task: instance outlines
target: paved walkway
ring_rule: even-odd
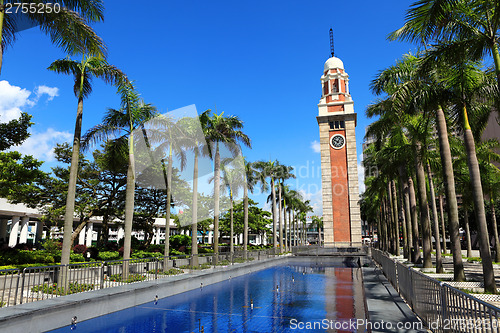
[[[372,332],[428,332],[422,326],[421,322],[401,298],[383,274],[381,270],[371,263],[369,267],[362,267],[365,293],[369,317],[369,324],[371,324]]]

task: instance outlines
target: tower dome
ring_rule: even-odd
[[[324,70],[325,72],[331,69],[338,69],[336,68],[344,69],[344,67],[343,63],[339,58],[335,57],[331,57],[325,62],[324,66]]]

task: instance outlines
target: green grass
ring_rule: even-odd
[[[69,283],[68,291],[63,287],[58,287],[56,282],[52,284],[45,284],[32,287],[31,290],[33,292],[42,292],[48,294],[53,294],[62,295],[78,293],[91,290],[95,288],[94,284],[89,284]]]

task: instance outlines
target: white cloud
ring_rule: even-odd
[[[21,112],[36,105],[40,98],[45,94],[48,96],[47,101],[50,101],[60,93],[58,87],[50,87],[43,85],[38,86],[34,89],[34,93],[26,89],[12,85],[5,79],[0,82],[0,122],[7,122],[19,118]],[[12,149],[27,155],[31,155],[38,159],[45,161],[54,161],[54,148],[55,144],[71,140],[72,136],[69,132],[64,132],[58,131],[52,128],[49,128],[42,132],[37,131],[36,126],[31,128],[31,136],[19,146],[12,147]]]
[[[38,102],[39,98],[45,94],[48,94],[48,101],[50,101],[59,94],[59,89],[56,87],[50,87],[43,85],[36,87],[34,95],[30,90],[12,85],[7,80],[0,80],[0,122],[8,122],[19,117],[24,108],[32,107]]]
[[[365,178],[365,169],[362,162],[363,162],[363,154],[360,154],[359,157],[359,161],[357,166],[358,174],[358,180],[359,194],[361,195],[365,190],[365,182],[364,184]]]
[[[73,136],[68,132],[57,131],[49,127],[45,132],[39,133],[34,132],[21,146],[14,147],[15,150],[23,154],[30,155],[38,159],[48,162],[54,161],[55,158],[54,153],[54,148],[56,143],[60,143],[69,141]]]
[[[0,83],[0,122],[7,122],[19,118],[21,112],[21,108],[25,107],[29,107],[33,105],[33,102],[28,99],[31,94],[31,92],[25,89],[15,86],[10,85],[8,81],[2,80]]]
[[[47,94],[48,96],[48,101],[55,99],[53,98],[59,96],[59,89],[56,87],[50,87],[43,85],[40,86],[38,86],[35,90],[36,98],[39,99],[43,94]]]
[[[320,142],[319,142],[315,140],[316,141],[311,142],[311,146],[312,150],[316,153],[320,153]]]

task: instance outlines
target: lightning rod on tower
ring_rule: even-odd
[[[330,38],[330,43],[331,53],[331,57],[334,57],[334,46],[333,33],[333,29],[331,28],[329,32]]]

